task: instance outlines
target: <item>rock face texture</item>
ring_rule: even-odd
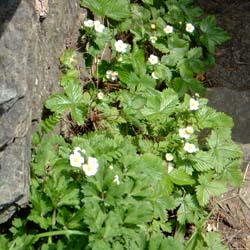
[[[0,224],[4,222],[16,211],[17,207],[27,204],[29,189],[29,169],[28,169],[30,158],[30,136],[31,122],[40,120],[44,101],[49,94],[58,89],[58,84],[60,73],[58,66],[59,62],[58,59],[68,45],[69,47],[69,38],[78,35],[78,31],[79,23],[83,14],[83,10],[79,8],[78,0],[63,1],[59,0],[0,0]]]

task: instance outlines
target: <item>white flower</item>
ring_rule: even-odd
[[[173,26],[169,25],[165,25],[167,26],[164,28],[165,33],[168,34],[172,33],[173,31]]]
[[[105,28],[106,27],[102,24],[101,24],[99,20],[95,20],[97,21],[94,21],[94,28],[97,32],[102,33]]]
[[[195,28],[191,23],[187,23],[186,26],[186,31],[190,33],[192,33],[193,32]]]
[[[197,151],[197,149],[195,145],[190,143],[186,142],[184,146],[184,150],[189,153],[193,153]]]
[[[155,36],[150,36],[150,38],[149,38],[151,42],[151,43],[155,43],[157,41],[157,37]]]
[[[109,69],[106,73],[106,78],[110,80],[115,81],[118,79],[118,72],[110,70]]]
[[[154,73],[153,71],[151,75],[152,77],[152,78],[157,80],[158,79],[160,78],[156,75],[155,71]]]
[[[90,19],[85,21],[84,22],[84,26],[91,28],[94,26],[94,21]]]
[[[117,52],[125,53],[128,46],[128,45],[121,40],[117,40],[119,41],[116,41],[114,45],[115,45],[115,48]]]
[[[151,29],[155,29],[156,27],[156,25],[155,24],[151,24]]]
[[[179,130],[179,136],[182,138],[188,139],[190,136],[190,135],[187,130],[186,128],[182,128],[180,129]]]
[[[88,157],[88,161],[87,164],[83,164],[82,167],[83,171],[85,172],[86,176],[91,176],[96,174],[99,166],[97,159],[92,157]]]
[[[118,72],[117,71],[113,71],[111,74],[111,79],[112,81],[116,81],[118,78]]]
[[[196,98],[197,97],[200,97],[199,93],[195,93]]]
[[[173,171],[174,167],[173,163],[169,162],[168,161],[167,168],[168,173],[169,173]]]
[[[111,170],[113,170],[114,169],[112,165],[110,165],[109,168]]]
[[[74,153],[70,155],[69,160],[70,158],[70,165],[73,167],[82,167],[80,166],[84,163],[84,159],[78,151],[74,151]]]
[[[115,182],[118,186],[120,184],[120,180],[118,175],[115,175],[114,178],[113,182]]]
[[[122,62],[123,61],[123,57],[121,56],[119,56],[117,60],[119,61],[117,62]]]
[[[189,107],[190,105],[190,110],[198,110],[199,106],[199,102],[192,98],[190,98]]]
[[[187,126],[186,129],[187,133],[192,134],[194,133],[194,130],[192,126]]]
[[[152,54],[151,54],[149,58],[148,59],[149,63],[153,65],[159,64],[158,63],[159,61],[158,57]]]
[[[97,95],[97,97],[100,101],[101,100],[104,98],[104,94],[101,92],[100,91]]]
[[[80,148],[81,147],[75,147],[73,151],[75,153],[79,152],[86,153],[86,151],[85,150]]]
[[[165,159],[168,161],[172,161],[174,158],[174,156],[170,153],[166,153],[165,155]]]
[[[106,70],[106,77],[107,79],[111,79],[112,70],[108,70],[107,72]]]

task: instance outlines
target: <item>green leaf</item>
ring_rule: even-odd
[[[84,102],[83,96],[82,87],[81,85],[75,82],[69,82],[65,87],[65,94],[60,93],[50,96],[46,102],[45,106],[52,111],[61,114],[64,112],[71,111],[72,117],[79,125],[83,124],[84,118],[87,112]]]
[[[187,194],[183,199],[179,208],[177,212],[177,218],[178,222],[182,225],[184,225],[187,223],[193,223],[197,221],[199,210],[199,206],[194,198],[194,197],[189,194]]]
[[[185,53],[182,51],[174,50],[170,50],[170,53],[166,55],[162,56],[161,61],[164,64],[168,66],[171,66],[172,67],[178,64],[184,57]]]
[[[178,102],[178,97],[176,93],[172,90],[170,89],[166,89],[162,92],[155,92],[155,95],[149,95],[147,98],[147,102],[146,106],[142,110],[143,115],[153,118],[158,116],[162,117],[164,115],[165,117],[171,115],[174,111]]]
[[[180,54],[184,53],[182,54],[186,55],[185,54],[188,50],[189,49],[189,45],[188,41],[185,40],[178,37],[178,35],[175,35],[171,36],[168,40],[168,48],[171,50],[173,50]]]
[[[226,164],[230,161],[232,162],[236,160],[242,159],[242,152],[239,146],[230,139],[230,131],[224,130],[219,130],[217,131],[213,131],[208,139],[208,144],[211,148],[211,152],[215,160],[216,164],[216,168],[215,168],[218,173],[221,173],[224,169]]]
[[[94,40],[95,44],[98,45],[99,49],[102,50],[104,49],[111,40],[112,39],[112,35],[110,31],[107,29],[106,29],[101,33],[97,33]]]
[[[103,237],[108,240],[108,239],[112,239],[113,237],[117,237],[121,235],[121,231],[120,233],[119,228],[122,223],[122,219],[119,213],[116,213],[112,211],[111,210],[105,222],[105,229]]]
[[[145,154],[140,157],[140,162],[137,164],[143,164],[145,169],[144,171],[147,176],[151,176],[153,180],[154,179],[156,178],[159,180],[161,179],[163,174],[165,171],[165,166],[164,161],[160,160],[162,159],[150,153],[146,153],[148,154]]]
[[[200,40],[205,47],[207,48],[210,53],[214,53],[216,44],[217,45],[219,45],[228,40],[229,38],[228,34],[221,28],[217,27],[215,17],[210,15],[203,19],[200,24],[201,31],[205,33],[200,36]]]
[[[182,60],[181,63],[178,64],[178,66],[180,73],[181,77],[185,80],[193,79],[193,75],[194,73],[191,68],[187,60]]]
[[[62,65],[69,69],[74,69],[74,65],[76,64],[76,58],[75,60],[76,55],[76,51],[72,50],[65,50],[64,54],[60,57],[60,61]]]
[[[177,92],[179,96],[184,96],[184,94],[186,94],[188,90],[188,82],[187,82],[180,77],[177,77],[173,79],[172,85],[173,89]]]
[[[204,245],[204,239],[202,235],[199,231],[196,231],[190,238],[187,243],[185,249],[186,250],[205,250],[205,249],[207,250]]]
[[[61,119],[61,115],[57,113],[55,113],[49,116],[49,117],[42,121],[40,125],[42,133],[47,133],[54,130],[54,129],[60,120]]]
[[[157,250],[161,249],[160,246],[161,248],[161,244],[163,239],[163,235],[161,234],[156,234],[154,235],[150,238],[148,250]]]
[[[95,240],[91,248],[93,250],[105,250],[110,249],[110,245],[104,240]]]
[[[201,150],[197,152],[195,157],[193,161],[194,161],[194,163],[193,167],[198,171],[202,172],[207,171],[211,169],[214,169],[216,164],[214,161],[214,159],[213,155],[209,152],[201,151]]]
[[[57,207],[58,205],[58,207],[66,205],[73,206],[75,206],[79,205],[79,190],[77,189],[71,189],[67,188],[61,195],[58,199]]]
[[[171,171],[169,175],[172,182],[178,185],[182,185],[180,186],[187,185],[191,185],[195,183],[195,181],[193,177],[189,175],[181,169],[173,169],[175,170]]]
[[[172,78],[172,73],[170,69],[166,66],[162,64],[160,64],[156,66],[155,69],[156,74],[159,78],[163,80],[168,80],[166,81],[170,82]]]
[[[205,242],[207,243],[208,249],[209,250],[227,250],[228,248],[224,245],[222,244],[221,239],[221,235],[219,233],[215,232],[209,232],[205,238]]]
[[[166,41],[163,39],[156,39],[158,40],[154,43],[152,43],[153,47],[154,47],[163,53],[169,53],[170,51],[166,44]]]
[[[144,3],[147,4],[153,5],[154,1],[155,0],[143,0]]]
[[[187,55],[188,59],[198,59],[203,55],[202,50],[202,48],[200,47],[196,47],[191,49],[187,52]]]
[[[77,70],[73,69],[68,69],[66,72],[61,78],[60,83],[62,87],[63,85],[63,87],[67,85],[69,82],[73,81],[78,82],[79,72]]]
[[[1,250],[9,250],[10,249],[9,244],[10,243],[8,239],[2,235],[0,235],[0,240]]]
[[[229,183],[234,186],[239,187],[242,185],[243,179],[242,170],[241,172],[242,158],[235,160],[229,160],[225,162],[223,169],[221,173],[221,178]]]
[[[81,0],[81,5],[84,7],[88,8],[94,13],[103,17],[107,16],[108,17],[115,20],[119,21],[128,17],[130,13],[129,10],[129,1],[127,0],[118,0],[120,1],[114,0],[108,0],[110,1],[102,0]]]
[[[143,223],[150,222],[148,221],[152,220],[153,214],[153,210],[152,205],[148,202],[139,202],[135,205],[130,205],[128,208],[124,221],[124,223],[130,224],[139,225]]]
[[[215,180],[212,180],[211,175],[212,174],[205,174],[199,176],[199,181],[200,185],[196,186],[196,193],[198,201],[201,206],[203,206],[207,205],[211,196],[217,196],[227,191],[227,190],[223,183],[219,181]]]
[[[201,128],[219,128],[223,129],[229,128],[230,130],[233,126],[233,122],[232,118],[228,116],[224,113],[220,112],[216,112],[213,108],[205,106],[204,106],[196,112],[195,116],[196,116],[198,123]]]
[[[134,45],[132,53],[132,63],[134,70],[137,75],[142,76],[146,74],[146,68],[144,54],[144,50],[137,48],[139,47]]]
[[[160,250],[184,250],[184,247],[182,242],[169,236],[169,237],[164,238],[162,242]]]

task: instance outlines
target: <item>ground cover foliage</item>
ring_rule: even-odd
[[[60,59],[63,73],[60,83],[64,91],[49,97],[45,105],[52,114],[41,123],[40,130],[34,136],[31,181],[30,210],[26,218],[14,218],[9,232],[0,236],[0,248],[6,250],[51,249],[87,249],[102,250],[113,249],[184,250],[227,249],[220,243],[220,235],[215,232],[207,232],[206,223],[210,215],[206,209],[210,197],[219,195],[227,190],[227,184],[241,186],[242,180],[240,168],[242,153],[238,146],[231,140],[232,119],[225,114],[217,111],[207,105],[207,99],[203,98],[204,89],[197,76],[204,73],[206,68],[214,64],[213,54],[217,45],[228,39],[227,34],[217,26],[213,16],[204,17],[201,9],[192,6],[192,1],[188,0],[153,1],[99,0],[81,0],[82,6],[88,8],[88,15],[80,28],[81,36],[81,44],[85,49],[83,54],[89,74],[89,78],[83,79],[77,67],[76,52],[67,50]],[[54,127],[60,123],[66,125],[66,133],[55,134]]]

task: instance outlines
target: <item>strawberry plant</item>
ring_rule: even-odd
[[[90,10],[80,29],[82,42],[86,48],[84,55],[86,66],[90,73],[90,77],[83,80],[76,66],[76,52],[67,50],[61,58],[63,73],[61,85],[65,91],[50,96],[44,106],[51,111],[51,115],[43,121],[38,132],[34,135],[30,202],[29,206],[30,210],[26,218],[14,218],[9,233],[0,237],[1,249],[6,250],[50,249],[137,250],[173,249],[180,250],[227,249],[221,243],[219,233],[206,231],[206,223],[210,214],[206,208],[212,196],[217,196],[226,191],[228,184],[238,186],[243,182],[240,169],[242,153],[238,145],[231,140],[232,119],[222,112],[218,112],[207,105],[207,99],[202,97],[204,88],[195,75],[204,73],[206,68],[213,64],[215,47],[225,41],[229,37],[222,29],[216,26],[213,16],[203,17],[201,9],[192,6],[190,0],[182,0],[156,1],[152,0],[136,1],[119,0],[115,1],[93,0],[82,0],[81,4]],[[66,128],[57,135],[54,129],[59,122]]]

